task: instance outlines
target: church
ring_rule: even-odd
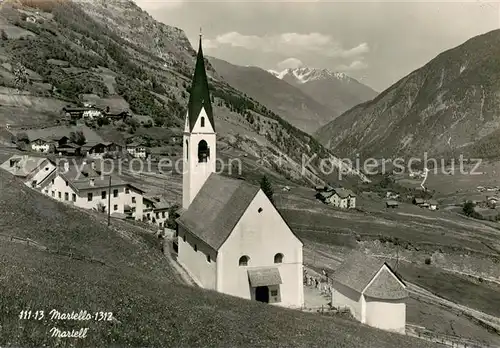
[[[303,280],[303,243],[292,231],[280,214],[261,189],[243,180],[229,178],[216,173],[216,131],[202,49],[201,34],[188,108],[183,139],[183,171],[182,212],[177,220],[177,260],[199,286],[226,294],[252,300],[288,307],[301,307],[304,303]]]

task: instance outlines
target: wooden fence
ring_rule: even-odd
[[[0,240],[8,241],[9,242],[20,243],[29,246],[34,247],[40,250],[48,252],[54,254],[70,258],[71,259],[84,261],[86,262],[97,263],[101,265],[107,265],[103,261],[77,253],[70,251],[66,251],[60,250],[50,249],[33,240],[28,238],[24,238],[0,233]]]
[[[420,326],[408,324],[406,326],[406,335],[420,338],[421,339],[455,348],[500,348],[500,347],[478,342],[467,338],[456,336],[441,334],[432,331]]]

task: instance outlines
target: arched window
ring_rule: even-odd
[[[194,244],[194,251],[197,252],[198,251],[197,246],[198,245]]]
[[[203,117],[201,117],[201,127],[205,127],[205,118]]]
[[[183,241],[186,242],[186,234],[184,234],[183,237]]]
[[[198,145],[198,159],[200,163],[203,162],[207,162],[208,158],[209,158],[210,154],[207,142],[205,140],[201,140]]]
[[[249,257],[245,255],[241,257],[240,256],[239,262],[239,266],[247,266],[249,261]]]
[[[208,263],[212,262],[211,261],[211,259],[210,255],[207,254],[206,257]]]
[[[284,258],[283,254],[279,253],[275,255],[274,258],[274,263],[282,263],[283,261],[283,256]]]
[[[186,142],[186,159],[189,159],[189,143],[187,139]]]

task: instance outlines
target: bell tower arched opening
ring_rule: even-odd
[[[201,140],[198,144],[198,162],[200,163],[207,162],[209,157],[210,157],[210,150],[206,141],[205,140]]]

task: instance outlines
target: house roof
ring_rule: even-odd
[[[194,74],[191,87],[188,105],[189,130],[192,131],[199,115],[202,109],[204,108],[210,123],[215,132],[215,126],[209,91],[208,79],[206,74],[205,63],[202,48],[202,41],[200,35],[199,47],[196,62]]]
[[[398,202],[393,200],[390,200],[385,203],[388,205],[399,205],[399,204]]]
[[[334,188],[333,191],[334,192],[341,198],[346,198],[350,196],[352,197],[356,197],[356,196],[352,191],[348,189],[338,188]]]
[[[16,176],[23,177],[28,176],[43,165],[46,161],[52,163],[52,161],[44,157],[24,156],[20,156],[16,155],[11,157],[0,166],[2,168],[7,171]],[[11,161],[15,161],[14,166],[10,166]]]
[[[333,192],[320,192],[319,195],[324,198],[328,198],[332,196],[333,194]]]
[[[189,207],[176,221],[215,250],[219,250],[234,228],[260,189],[250,184],[243,180],[236,180],[212,173],[207,180]]]
[[[269,268],[248,269],[247,272],[250,284],[251,287],[266,286],[282,284],[282,281],[278,267],[271,267]]]
[[[352,289],[361,294],[364,290],[368,291],[367,296],[374,297],[381,299],[388,299],[403,298],[403,294],[398,289],[402,287],[396,280],[399,288],[397,288],[392,280],[390,281],[384,273],[383,277],[381,272],[371,285],[370,282],[381,269],[385,265],[392,274],[388,273],[394,280],[393,274],[404,285],[403,281],[397,277],[385,260],[373,257],[357,251],[348,256],[332,275],[334,281]],[[371,286],[366,288],[369,284]]]
[[[403,299],[408,297],[408,292],[395,277],[390,269],[384,267],[378,275],[369,286],[365,290],[364,294],[369,297],[379,299],[390,299],[394,300],[399,299]]]
[[[414,198],[414,201],[417,203],[424,203],[424,199],[422,198]]]

